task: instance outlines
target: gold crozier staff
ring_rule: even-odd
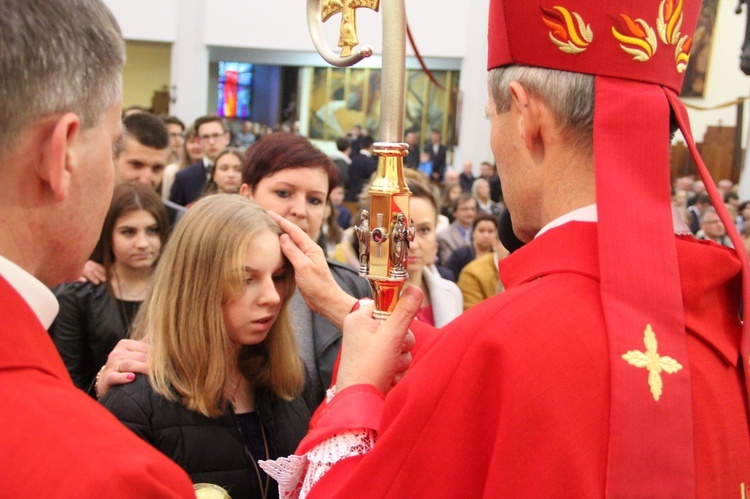
[[[357,227],[359,242],[363,248],[360,252],[360,274],[367,278],[373,288],[376,318],[385,319],[394,308],[408,275],[406,267],[409,241],[413,240],[412,224],[409,215],[409,190],[403,177],[403,158],[408,152],[408,145],[402,142],[403,131],[406,22],[404,0],[383,0],[383,62],[381,82],[380,141],[374,144],[374,154],[379,158],[375,179],[370,189],[371,204],[362,226]],[[358,45],[355,14],[357,8],[365,7],[378,11],[379,0],[308,0],[308,24],[316,49],[327,62],[338,67],[350,66],[371,55],[373,50],[367,45]],[[340,56],[332,52],[322,34],[322,23],[338,12],[342,14],[341,26],[338,46],[343,48]]]

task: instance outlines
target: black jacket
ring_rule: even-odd
[[[177,172],[169,194],[169,200],[172,202],[182,206],[186,206],[200,197],[207,181],[207,170],[202,159],[197,162]]]
[[[172,403],[153,391],[146,375],[138,375],[132,383],[114,387],[100,400],[120,421],[142,438],[174,461],[186,471],[194,483],[212,483],[224,487],[234,499],[260,497],[256,474],[250,455],[246,450],[237,418],[230,408],[219,418],[210,418],[189,410],[178,402]],[[265,429],[268,440],[270,459],[292,454],[307,431],[311,412],[303,398],[299,397],[290,402],[282,401],[264,389],[255,393],[256,410]],[[269,497],[279,497],[274,480],[270,479]]]
[[[89,282],[85,283],[65,283],[53,289],[60,304],[60,311],[49,331],[75,385],[84,390],[88,390],[97,373],[119,340],[126,338],[129,324],[126,323],[125,311],[109,293],[106,284],[94,285]]]
[[[446,166],[446,156],[447,152],[444,145],[440,144],[436,153],[433,148],[433,144],[429,142],[424,146],[423,150],[429,154],[430,159],[433,163],[432,178],[437,181],[442,182],[444,177]]]
[[[344,200],[350,202],[356,202],[365,185],[369,182],[371,176],[376,172],[378,164],[378,159],[373,156],[369,156],[362,154],[358,154],[352,158],[352,162],[349,166],[349,180],[346,186],[346,190]]]

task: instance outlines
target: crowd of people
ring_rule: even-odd
[[[420,147],[417,133],[407,132],[409,152],[404,161],[406,169],[415,172],[409,178],[417,192],[429,191],[429,200],[435,200],[436,218],[432,232],[435,238],[427,254],[419,258],[429,274],[457,284],[460,294],[457,305],[459,312],[465,303],[475,304],[501,289],[496,285],[481,291],[474,279],[461,279],[460,272],[466,264],[492,251],[495,264],[509,253],[498,239],[498,224],[504,207],[499,177],[493,165],[485,160],[475,178],[472,161],[465,162],[460,173],[446,162],[446,146],[441,143],[439,131],[432,131],[428,142]],[[246,151],[265,136],[278,133],[284,136],[291,133],[279,127],[267,127],[265,133],[254,134],[258,124],[242,120],[239,128],[213,114],[200,117],[188,128],[175,116],[160,117],[167,129],[169,145],[167,150],[163,141],[157,142],[139,132],[142,121],[154,125],[156,117],[141,107],[131,107],[124,115],[125,128],[131,132],[121,148],[131,155],[134,148],[146,154],[138,159],[138,173],[120,173],[118,179],[150,183],[161,194],[170,216],[170,226],[202,196],[215,193],[239,193],[242,182],[241,164]],[[339,176],[329,195],[323,202],[325,212],[320,231],[315,237],[330,259],[358,270],[357,243],[353,228],[359,223],[361,210],[367,209],[369,184],[379,162],[373,152],[374,140],[367,129],[356,126],[350,133],[336,141],[337,151],[330,156]],[[97,283],[104,280],[100,268],[96,274],[87,269],[87,276]],[[409,261],[414,274],[423,274],[415,261]],[[482,236],[475,241],[475,224],[484,220],[479,229]],[[174,162],[164,165],[166,152]],[[412,157],[423,157],[423,162],[413,163]],[[453,250],[462,250],[452,261]],[[422,168],[424,162],[431,163],[429,170]],[[451,312],[446,316],[452,320],[458,315]],[[446,285],[455,295],[456,287]]]
[[[206,114],[187,127],[179,118],[120,108],[124,41],[113,15],[100,0],[0,0],[13,16],[0,16],[0,113],[6,126],[0,128],[0,178],[7,194],[0,200],[0,415],[1,493],[10,497],[196,497],[192,484],[211,483],[238,497],[730,497],[750,487],[750,428],[748,424],[747,335],[742,319],[747,293],[750,244],[750,201],[741,201],[731,180],[714,185],[708,176],[674,178],[671,201],[666,197],[670,114],[688,137],[683,108],[674,93],[682,77],[641,65],[585,34],[593,60],[610,61],[606,69],[569,56],[549,28],[566,8],[542,9],[546,22],[529,25],[537,11],[524,0],[491,0],[487,107],[494,161],[455,168],[437,130],[422,144],[416,132],[406,130],[405,178],[414,237],[406,257],[407,285],[392,315],[384,321],[373,318],[372,291],[361,270],[358,232],[377,164],[372,135],[359,127],[335,142],[337,151],[330,157],[292,129],[268,132],[245,121],[234,134],[224,119]],[[612,11],[607,3],[580,5],[596,30],[606,30]],[[658,69],[675,65],[669,52],[653,50]],[[621,110],[639,106],[653,115],[651,122]],[[651,5],[642,0],[631,5],[640,22]],[[700,2],[690,0],[685,25],[694,23]],[[636,151],[623,135],[637,129],[642,143]],[[630,216],[644,239],[621,229]],[[514,40],[536,40],[536,53]]]

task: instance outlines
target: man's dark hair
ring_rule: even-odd
[[[366,136],[362,136],[360,148],[363,149],[369,149],[374,143],[374,138],[370,135],[364,135]]]
[[[151,109],[145,107],[140,105],[134,104],[123,108],[122,113],[123,118],[131,114],[142,113],[150,113]]]
[[[699,204],[709,205],[713,204],[708,194],[700,194],[696,196],[694,205],[695,204]]]
[[[477,215],[472,223],[472,232],[474,231],[479,223],[483,221],[487,221],[491,222],[495,225],[496,231],[499,225],[499,221],[498,217],[490,213],[480,211]]]
[[[739,197],[737,193],[733,192],[728,192],[724,197],[724,202],[727,203],[731,200],[739,200]]]
[[[186,127],[183,121],[181,121],[178,117],[171,115],[170,116],[166,116],[162,117],[163,122],[167,125],[171,124],[175,124],[181,127],[183,132],[185,131]]]
[[[343,153],[346,149],[350,147],[350,142],[348,138],[346,137],[340,137],[336,142],[337,150]]]
[[[156,116],[150,113],[138,113],[126,117],[123,121],[123,138],[115,148],[115,155],[119,155],[124,145],[124,141],[127,136],[133,138],[141,144],[147,147],[161,150],[169,147],[169,136],[166,126],[162,120]]]
[[[221,125],[224,132],[228,132],[228,129],[226,123],[222,118],[217,115],[206,115],[200,117],[196,119],[193,126],[194,126],[197,135],[200,135],[200,127],[206,123],[215,122],[219,123]]]
[[[472,201],[476,202],[475,198],[470,193],[462,192],[454,201],[451,207],[451,212],[456,213],[460,205],[465,203],[468,201]]]

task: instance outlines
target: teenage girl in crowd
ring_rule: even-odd
[[[218,155],[215,161],[211,177],[204,190],[204,194],[223,193],[229,193],[234,194],[238,193],[242,184],[242,171],[241,167],[244,154],[242,150],[237,148],[227,148]]]
[[[103,264],[107,278],[105,283],[98,284],[74,282],[61,285],[55,290],[60,304],[60,312],[50,331],[60,354],[76,386],[85,390],[90,388],[99,370],[118,341],[127,337],[128,329],[137,310],[144,298],[148,281],[165,240],[168,229],[167,215],[161,200],[152,188],[135,182],[129,182],[116,187],[110,207],[105,219],[100,239],[94,253],[94,259]]]
[[[134,325],[133,339],[146,339],[150,345],[149,375],[138,375],[134,382],[114,387],[100,401],[133,431],[183,467],[195,483],[206,482],[222,486],[234,498],[278,498],[277,485],[258,466],[256,461],[291,454],[307,430],[310,414],[308,402],[301,397],[305,385],[304,368],[298,356],[287,310],[294,287],[294,272],[280,251],[278,225],[260,208],[242,196],[216,195],[201,199],[177,225],[164,252],[145,301]]]
[[[249,148],[243,160],[243,184],[240,191],[242,195],[251,199],[264,209],[275,212],[304,231],[311,240],[317,240],[323,224],[326,203],[332,189],[338,185],[338,169],[332,161],[305,138],[291,133],[277,132],[262,137]],[[369,283],[348,267],[336,262],[323,262],[334,282],[330,284],[341,288],[351,299],[329,300],[330,296],[324,296],[325,306],[313,311],[298,291],[292,298],[290,308],[299,351],[311,378],[312,399],[316,404],[322,401],[331,381],[333,368],[342,340],[341,325],[330,322],[327,318],[345,316],[357,299],[371,296]],[[97,385],[97,393],[102,396],[112,384],[129,382],[128,376],[135,372],[144,372],[146,368],[148,344],[125,340],[108,357],[107,364]],[[297,282],[300,291],[304,292],[305,283]],[[309,288],[317,290],[316,281]]]

